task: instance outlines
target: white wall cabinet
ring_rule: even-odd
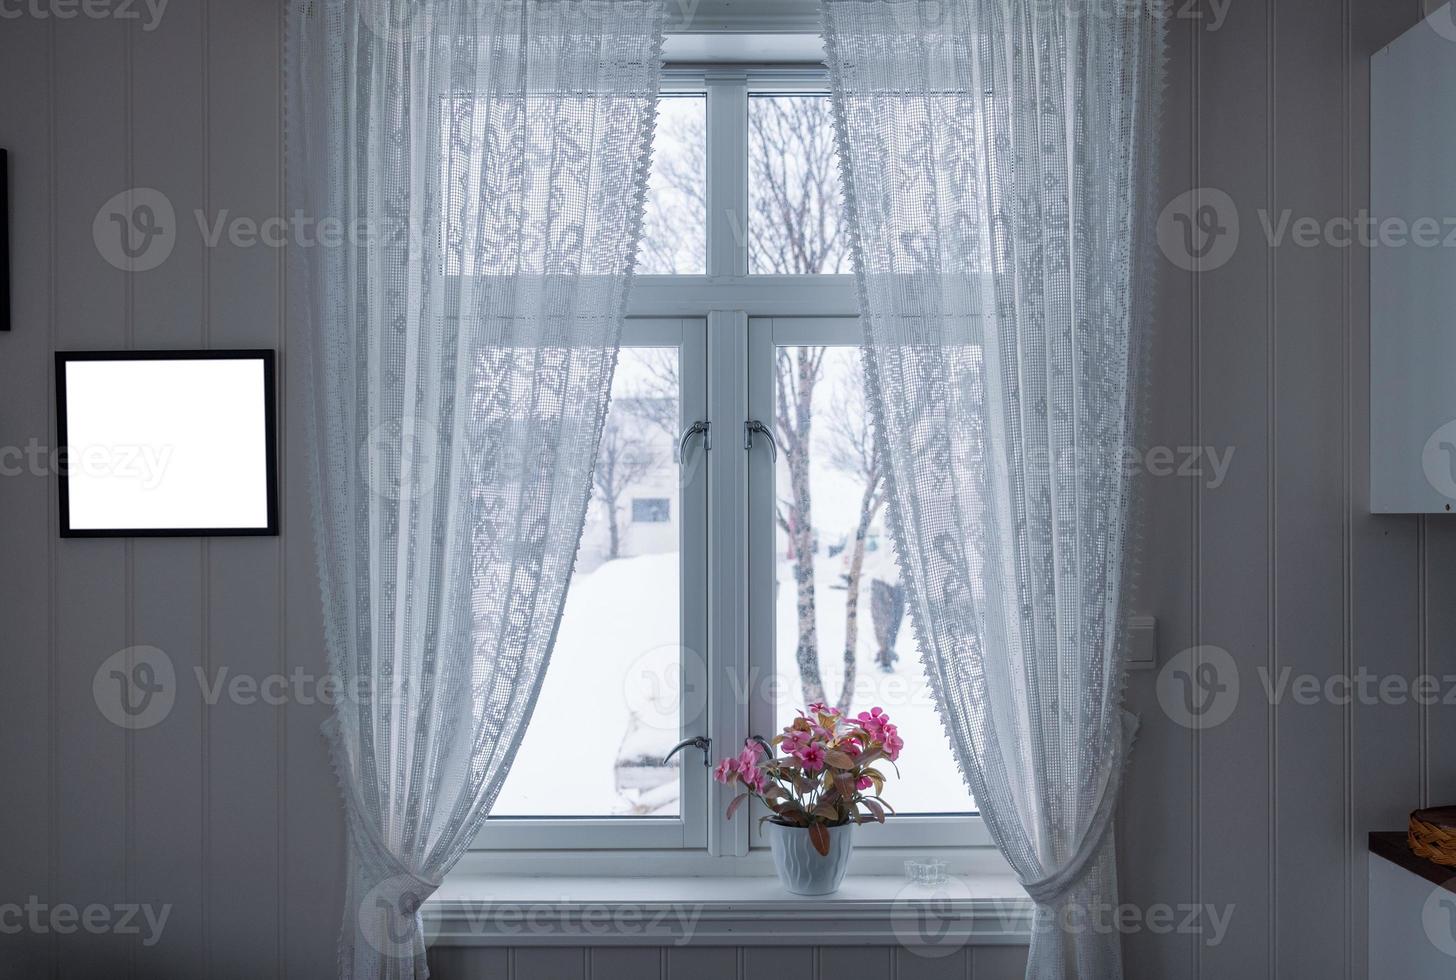
[[[1371,510],[1376,513],[1456,513],[1456,112],[1456,20],[1448,3],[1371,57],[1371,220],[1355,225],[1356,245],[1368,239],[1371,268]],[[1343,233],[1327,227],[1326,235]]]

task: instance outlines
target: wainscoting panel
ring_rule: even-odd
[[[977,946],[963,948],[945,956],[928,958],[901,947],[812,948],[808,947],[676,947],[515,948],[439,947],[429,950],[429,963],[433,980],[754,980],[771,977],[804,977],[813,980],[840,980],[849,976],[861,980],[1020,980],[1025,975],[1027,950],[1017,946]]]

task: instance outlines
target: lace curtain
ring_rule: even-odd
[[[289,204],[318,230],[313,242],[292,249],[293,317],[311,358],[315,522],[330,660],[341,695],[328,729],[349,827],[348,892],[339,952],[340,975],[360,978],[427,977],[418,908],[468,847],[491,808],[531,715],[556,632],[579,541],[637,245],[660,75],[662,0],[292,0],[287,44]]]
[[[1117,903],[1112,816],[1135,721],[1121,710],[1129,543],[1134,485],[1124,454],[1135,441],[1137,375],[1143,347],[1146,274],[1140,259],[1163,45],[1160,19],[1140,4],[1070,4],[1020,0],[823,0],[828,61],[864,325],[867,393],[889,482],[890,517],[909,607],[947,733],[989,831],[1038,906],[1027,977],[1107,979],[1122,977],[1120,938],[1104,926]]]

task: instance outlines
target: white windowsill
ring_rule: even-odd
[[[940,888],[910,885],[900,876],[849,876],[836,894],[820,897],[792,896],[772,877],[511,877],[453,874],[422,909],[429,944],[443,946],[620,945],[672,946],[701,945],[900,945],[944,948],[965,945],[1025,945],[1030,938],[1032,903],[1013,877],[1006,875],[953,876]]]

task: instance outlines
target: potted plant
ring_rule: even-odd
[[[729,819],[747,799],[758,798],[772,813],[763,818],[779,878],[788,891],[802,896],[834,893],[844,877],[852,847],[854,825],[871,821],[883,823],[893,809],[882,797],[885,775],[876,765],[883,762],[893,768],[904,744],[888,715],[878,706],[851,719],[837,709],[815,703],[803,711],[770,742],[757,737],[749,739],[740,755],[720,761],[712,774],[719,783],[744,787],[726,808]]]

